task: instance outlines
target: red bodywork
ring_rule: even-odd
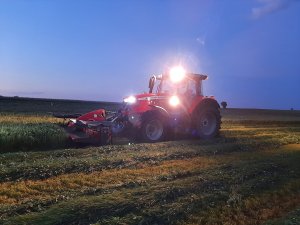
[[[184,83],[188,86],[181,85],[188,90],[184,92],[179,88],[181,83],[177,86],[174,87],[174,90],[163,89],[163,82],[169,79],[167,75],[160,76],[156,79],[155,76],[149,79],[160,80],[160,84],[157,88],[156,93],[152,93],[154,82],[151,88],[149,83],[150,92],[131,96],[135,101],[131,103],[124,101],[123,105],[119,111],[115,115],[113,119],[107,119],[105,110],[101,109],[95,110],[80,116],[69,123],[68,128],[73,129],[70,133],[70,138],[76,142],[82,142],[83,139],[101,140],[104,134],[111,138],[111,133],[120,133],[127,127],[133,128],[138,132],[142,128],[143,120],[143,116],[149,112],[157,110],[166,112],[169,118],[168,122],[175,123],[170,125],[170,127],[177,124],[181,121],[180,128],[183,131],[187,131],[191,132],[193,128],[193,117],[198,108],[208,104],[214,105],[217,109],[219,106],[213,96],[208,97],[202,95],[202,80],[205,80],[208,76],[199,74],[188,74],[186,82],[190,82],[194,85],[194,92],[188,92],[190,84]],[[179,104],[175,106],[170,103],[170,99],[175,95],[179,100]],[[84,134],[84,137],[80,137],[79,134],[73,131],[79,131]],[[105,122],[112,122],[109,126]]]
[[[92,143],[94,144],[101,143],[101,138],[103,138],[103,136],[107,136],[106,141],[111,142],[111,133],[110,129],[106,126],[101,125],[101,121],[102,122],[106,121],[106,114],[104,109],[99,109],[87,113],[80,116],[75,119],[71,120],[70,121],[66,130],[69,134],[69,137],[73,142],[78,143]]]
[[[152,109],[151,105],[161,106],[162,107],[169,110],[175,109],[169,105],[169,100],[172,95],[168,94],[154,93],[146,93],[142,94],[139,94],[135,96],[137,98],[138,102],[137,104],[132,104],[128,112],[131,113],[143,113],[147,111]],[[178,96],[182,103],[181,102],[181,107],[184,107],[187,113],[191,114],[203,99],[206,98],[214,99],[213,95],[209,97],[199,96],[195,96],[192,98],[178,95]]]
[[[208,99],[215,100],[214,96],[206,97],[201,95],[193,96],[194,97],[189,96],[177,95],[181,102],[179,106],[174,107],[169,104],[169,100],[174,95],[159,93],[146,93],[142,94],[135,95],[137,102],[122,109],[122,114],[130,117],[132,115],[141,115],[146,112],[153,110],[153,106],[158,106],[164,109],[169,112],[175,112],[181,110],[187,115],[192,115],[194,111],[204,99]],[[136,127],[141,127],[141,121],[133,125]]]
[[[100,109],[92,111],[80,116],[80,117],[77,118],[77,120],[88,121],[104,121],[105,119],[105,110],[103,109]]]

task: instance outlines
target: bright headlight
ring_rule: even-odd
[[[171,81],[172,81],[176,83],[180,81],[184,78],[186,73],[183,67],[179,66],[175,67],[173,67],[170,71],[169,73]]]
[[[180,101],[178,97],[177,96],[173,96],[169,99],[169,103],[170,105],[175,107],[176,106],[180,104]]]
[[[136,99],[137,101],[136,97],[132,96],[130,96],[124,99],[124,101],[125,103],[132,104],[136,103]]]

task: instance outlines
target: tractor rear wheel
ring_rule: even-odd
[[[215,137],[219,134],[220,125],[221,123],[221,119],[220,112],[218,108],[212,108],[208,107],[199,111],[196,121],[196,126],[197,132],[199,137],[203,139],[209,139]]]
[[[166,131],[165,129],[165,125],[163,119],[156,115],[151,115],[146,118],[145,119],[142,125],[142,136],[144,141],[149,142],[157,142],[163,140]]]

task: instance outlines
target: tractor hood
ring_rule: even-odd
[[[123,109],[126,113],[124,114],[130,114],[143,113],[147,111],[152,109],[152,105],[154,105],[158,102],[157,101],[170,99],[168,98],[171,96],[167,94],[147,93],[141,93],[143,94],[132,95],[125,98],[124,97],[123,103],[124,101]]]
[[[131,104],[134,103],[138,101],[142,101],[144,100],[148,101],[156,99],[163,99],[168,97],[169,96],[171,95],[163,93],[156,94],[158,93],[141,93],[143,94],[132,95],[125,98],[124,98],[123,102]]]

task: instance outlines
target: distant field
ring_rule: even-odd
[[[261,121],[300,121],[300,110],[281,110],[259,109],[243,109],[234,108],[230,109],[222,109],[221,112],[222,116],[224,120],[241,120],[248,121],[246,120]]]
[[[96,109],[103,108],[110,111],[114,111],[118,109],[121,103],[114,102],[92,101],[71,100],[49,99],[26,98],[16,97],[0,97],[0,114],[4,115],[5,114],[11,115],[12,114],[27,114],[36,115],[36,114],[48,116],[52,113],[85,113]],[[300,110],[279,110],[257,109],[246,109],[230,108],[228,109],[221,109],[221,113],[224,120],[248,120],[289,121],[300,121]]]
[[[104,108],[110,111],[115,111],[120,107],[120,103],[83,101],[73,100],[38,99],[27,98],[1,97],[0,102],[0,152],[22,151],[45,150],[64,148],[69,146],[69,142],[63,130],[59,125],[67,122],[62,119],[55,118],[51,115],[54,113],[85,113],[100,108]],[[248,123],[253,122],[269,123],[273,121],[291,122],[296,123],[300,121],[300,111],[280,110],[245,109],[221,109],[222,118],[223,124],[230,123],[237,123],[244,121]]]
[[[11,225],[19,224],[38,225],[66,224],[97,225],[102,224],[157,225],[168,224],[187,225],[244,224],[291,225],[300,224],[300,111],[239,109],[230,109],[222,110],[223,120],[220,137],[210,140],[198,140],[192,139],[148,144],[144,143],[80,148],[65,148],[66,138],[59,125],[65,121],[48,115],[49,104],[40,100],[32,104],[26,99],[26,103],[2,102],[0,113],[0,224]],[[74,102],[61,107],[57,107],[55,112],[70,112],[88,111],[100,103]],[[9,108],[2,108],[3,104]]]
[[[116,110],[119,107],[120,103],[112,102],[91,101],[71,100],[49,99],[28,98],[14,97],[0,97],[0,113],[7,113],[30,114],[37,114],[48,115],[52,113],[83,113],[97,109],[102,108],[112,111]]]

